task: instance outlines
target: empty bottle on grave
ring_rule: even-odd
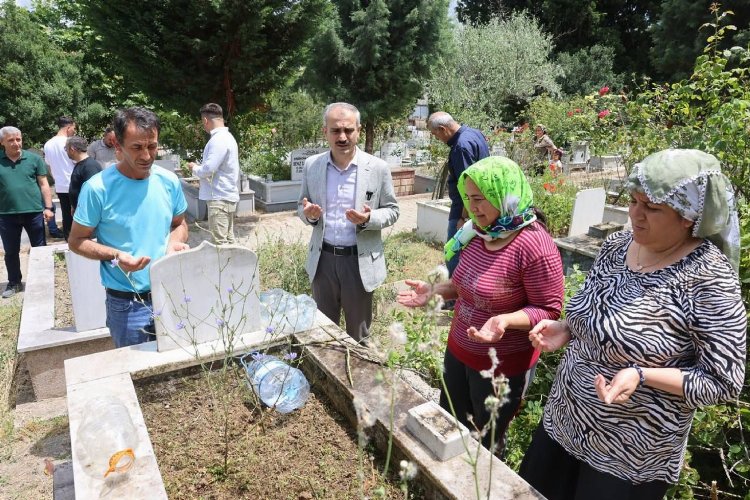
[[[308,398],[310,390],[309,384],[302,371],[289,365],[274,356],[255,353],[243,357],[242,363],[246,370],[248,383],[259,398],[266,406],[273,408],[283,414],[288,413],[303,406]],[[244,362],[250,356],[251,362]]]
[[[135,452],[138,440],[137,433],[128,409],[122,401],[112,396],[91,398],[84,406],[83,415],[83,420],[78,428],[76,449],[79,453],[84,472],[95,478],[104,479],[111,475],[121,475],[127,473],[135,463]]]

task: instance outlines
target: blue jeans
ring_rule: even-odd
[[[459,260],[460,252],[457,252],[446,264],[450,277],[453,273],[458,264]],[[448,230],[447,239],[448,241],[456,234],[457,230],[457,224],[460,219],[449,219],[448,224]]]
[[[22,214],[0,215],[0,238],[2,242],[5,254],[4,258],[8,276],[8,283],[12,285],[20,284],[22,280],[22,275],[20,265],[20,249],[22,229],[25,229],[32,247],[42,246],[46,246],[46,240],[43,215],[40,211],[39,213],[28,213]]]
[[[155,340],[155,327],[151,302],[144,303],[133,300],[116,297],[106,294],[106,306],[107,316],[106,323],[116,348],[134,345]]]

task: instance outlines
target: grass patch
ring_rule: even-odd
[[[16,347],[21,314],[21,299],[17,296],[0,304],[0,447],[5,446],[13,433],[13,420],[10,407],[14,399],[12,395],[13,381],[17,358]]]

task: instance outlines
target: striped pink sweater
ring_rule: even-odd
[[[466,331],[469,326],[482,327],[491,316],[523,310],[529,317],[532,327],[543,319],[559,319],[562,303],[564,282],[560,254],[552,239],[542,225],[536,222],[522,230],[510,244],[498,251],[487,250],[482,239],[476,236],[460,254],[459,264],[451,278],[458,292],[458,296],[447,347],[453,355],[467,366],[476,370],[488,369],[491,365],[487,350],[492,346],[496,349],[500,363],[498,371],[508,376],[517,375],[530,368],[538,360],[539,352],[534,349],[528,339],[528,331],[508,330],[500,341],[492,344],[478,343],[468,338]]]

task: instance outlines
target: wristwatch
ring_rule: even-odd
[[[53,211],[54,209],[54,207],[44,207],[44,210],[48,210]]]

